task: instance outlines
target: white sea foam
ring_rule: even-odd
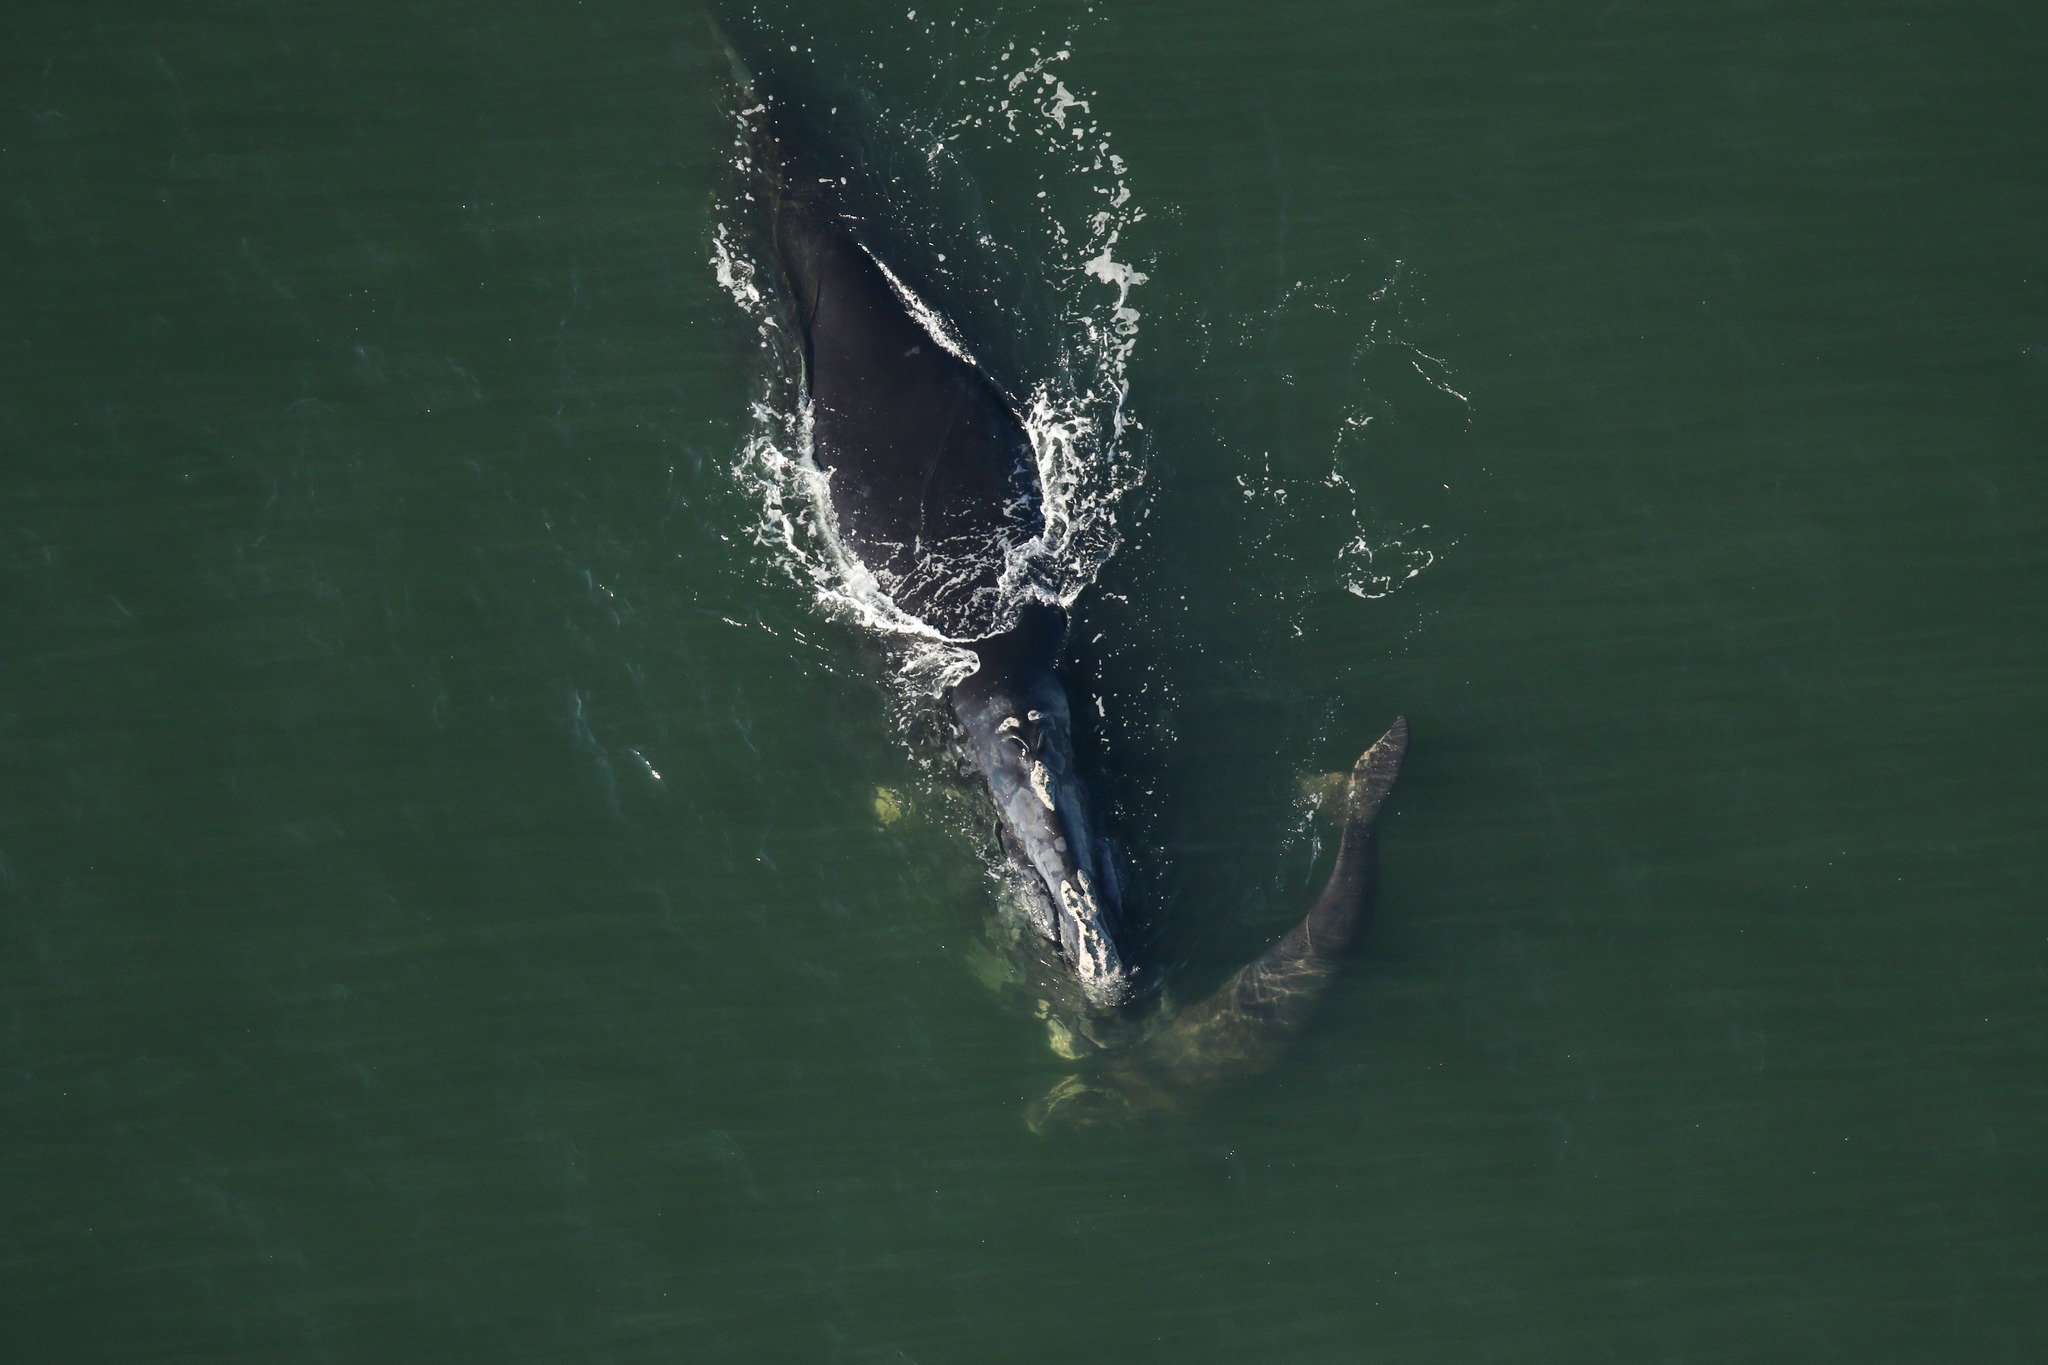
[[[934,188],[982,151],[1029,148],[1038,179],[1057,190],[1035,197],[1036,272],[1048,272],[1057,298],[1055,365],[1014,399],[1033,450],[1042,492],[1043,532],[1012,555],[998,588],[1008,608],[1034,598],[1071,605],[1117,548],[1117,506],[1143,478],[1142,457],[1133,447],[1126,372],[1141,321],[1131,297],[1147,275],[1116,255],[1121,233],[1145,216],[1135,205],[1122,158],[1114,154],[1084,92],[1077,96],[1057,70],[1072,55],[1069,47],[988,38],[985,66],[941,93],[939,107],[918,110],[872,133],[924,151]],[[748,226],[750,207],[743,192],[717,208],[710,262],[719,284],[757,325],[769,363],[736,473],[760,495],[761,514],[753,536],[774,562],[811,591],[820,610],[856,621],[894,641],[903,678],[916,693],[935,695],[972,668],[972,654],[893,602],[866,567],[844,550],[835,534],[825,474],[811,457],[811,430],[777,301],[764,284],[774,276]],[[906,307],[938,344],[973,364],[970,348],[954,326],[878,260]],[[746,140],[735,139],[736,168],[746,180]],[[984,239],[983,248],[997,255],[1006,249]]]
[[[1288,283],[1273,307],[1239,317],[1218,340],[1235,353],[1233,364],[1278,350],[1296,357],[1306,370],[1279,374],[1278,383],[1298,389],[1288,420],[1302,434],[1286,453],[1261,449],[1237,433],[1244,455],[1235,481],[1245,505],[1240,535],[1277,572],[1276,601],[1305,603],[1334,586],[1367,601],[1388,597],[1419,577],[1457,543],[1415,512],[1431,510],[1412,501],[1393,515],[1363,496],[1348,471],[1369,467],[1383,430],[1376,422],[1398,411],[1412,429],[1417,419],[1444,423],[1446,398],[1468,424],[1472,399],[1453,385],[1450,363],[1401,339],[1408,269],[1400,259],[1382,258],[1383,276],[1361,271]],[[1328,334],[1335,318],[1346,344],[1315,350],[1298,344],[1302,335]],[[1321,431],[1329,462],[1320,472],[1308,456]],[[1285,618],[1299,635],[1302,617],[1297,609]]]

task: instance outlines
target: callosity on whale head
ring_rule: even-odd
[[[975,645],[979,669],[953,689],[950,702],[964,733],[964,747],[986,780],[996,806],[1002,843],[1021,873],[1022,891],[1034,923],[1074,975],[1090,1005],[1105,1009],[1125,1003],[1133,994],[1132,972],[1117,944],[1121,904],[1116,875],[1091,820],[1087,794],[1075,763],[1071,713],[1066,693],[1050,667],[1065,625],[1057,609],[1035,605],[1026,607],[1015,629]]]

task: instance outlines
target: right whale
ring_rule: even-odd
[[[1035,1133],[1117,1123],[1132,1125],[1180,1107],[1188,1098],[1269,1069],[1316,1010],[1364,919],[1373,894],[1376,868],[1372,825],[1401,767],[1410,733],[1404,716],[1358,759],[1345,785],[1340,806],[1341,834],[1335,864],[1324,889],[1306,916],[1288,933],[1209,996],[1124,1053],[1090,1071],[1069,1076],[1029,1108],[1026,1121]]]
[[[728,43],[736,87],[734,110],[749,146],[753,190],[780,275],[786,320],[801,347],[811,463],[824,474],[829,527],[839,547],[897,607],[973,653],[977,667],[948,691],[962,746],[993,798],[998,833],[1037,932],[1080,991],[1084,1008],[1101,1021],[1126,1012],[1143,991],[1125,942],[1119,879],[1075,758],[1070,707],[1054,668],[1066,629],[1065,610],[1051,603],[1012,597],[1007,570],[1043,530],[1042,495],[1028,437],[1009,400],[884,263],[882,250],[840,194],[850,171],[803,144],[792,104],[767,93]],[[1400,767],[1407,743],[1407,721],[1399,720],[1354,766],[1342,802],[1343,833],[1330,881],[1301,924],[1207,999],[1160,1026],[1145,1040],[1055,1087],[1027,1116],[1034,1131],[1142,1118],[1176,1107],[1182,1098],[1270,1067],[1322,998],[1364,915],[1372,887],[1372,822]]]

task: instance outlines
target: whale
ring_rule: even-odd
[[[1186,1106],[1192,1098],[1270,1070],[1314,1015],[1357,937],[1372,901],[1376,878],[1375,819],[1399,772],[1408,746],[1408,724],[1403,716],[1354,763],[1338,803],[1339,844],[1332,872],[1310,910],[1290,931],[1195,1006],[1177,1014],[1160,1029],[1091,1072],[1070,1074],[1027,1110],[1028,1127],[1038,1133],[1111,1125],[1135,1128]]]
[[[1058,668],[1068,624],[1066,609],[1016,584],[1017,566],[1045,530],[1044,496],[1031,443],[1015,404],[940,316],[905,286],[888,259],[897,246],[849,205],[850,166],[827,159],[805,140],[798,105],[768,93],[728,42],[733,83],[727,98],[741,126],[749,191],[777,280],[784,332],[798,349],[810,460],[823,479],[821,521],[843,555],[861,567],[896,608],[972,655],[972,667],[945,691],[959,746],[981,779],[1027,923],[1097,1017],[1126,1013],[1155,987],[1133,953],[1114,848],[1099,828],[1076,748],[1072,705]],[[1296,928],[1197,1006],[1163,1018],[1128,1052],[1063,1082],[1026,1114],[1036,1131],[1150,1120],[1192,1095],[1270,1066],[1311,1015],[1362,921],[1372,891],[1372,822],[1406,754],[1407,722],[1401,720],[1356,763],[1345,788],[1339,853],[1326,888]]]
[[[1068,624],[1063,606],[1006,590],[1015,565],[1044,530],[1043,497],[1033,447],[1013,403],[943,324],[904,287],[836,188],[844,181],[789,135],[788,106],[754,97],[743,114],[788,322],[800,348],[812,461],[824,476],[830,531],[841,551],[867,571],[894,606],[973,655],[974,668],[946,692],[962,745],[994,802],[997,838],[1016,872],[1016,889],[1032,928],[1071,975],[1088,1009],[1110,1012],[1140,994],[1137,976],[1122,943],[1121,891],[1111,846],[1098,830],[1076,752],[1071,702],[1055,668]]]

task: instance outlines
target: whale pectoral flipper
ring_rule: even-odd
[[[1129,1053],[1095,1071],[1069,1076],[1032,1107],[1026,1119],[1034,1131],[1140,1120],[1175,1107],[1188,1095],[1269,1069],[1314,1012],[1358,930],[1371,897],[1374,870],[1373,823],[1399,773],[1410,736],[1405,718],[1400,718],[1353,766],[1344,796],[1342,832],[1335,865],[1313,908],[1286,935],[1206,998]]]

